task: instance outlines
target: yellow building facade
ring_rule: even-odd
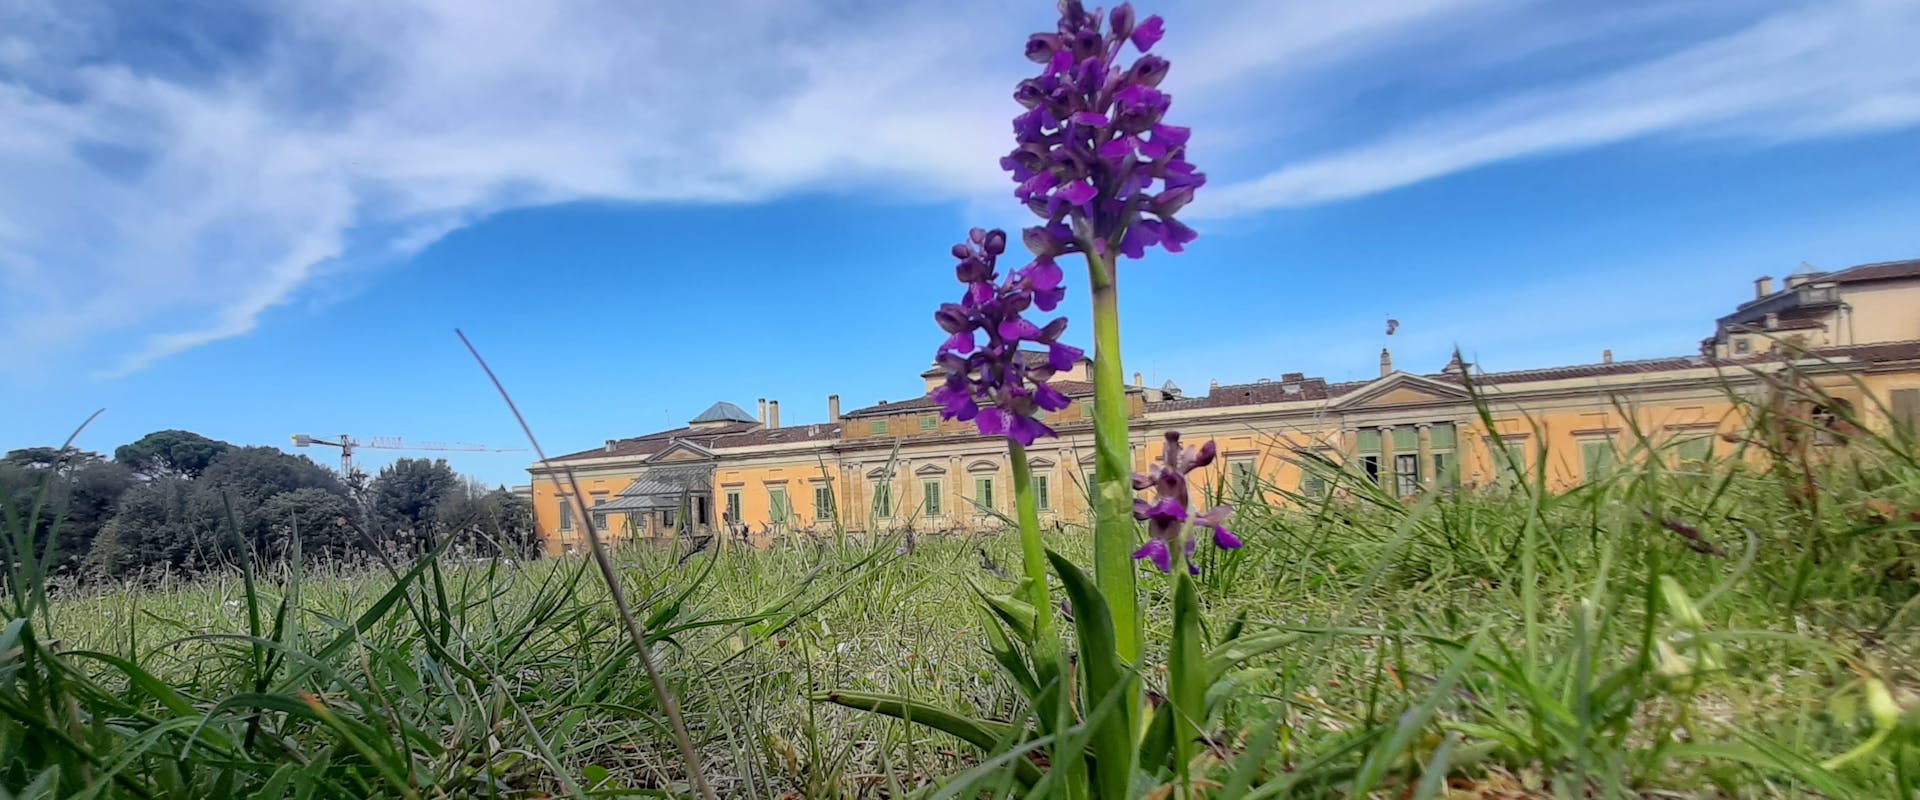
[[[1170,384],[1154,389],[1136,377],[1127,390],[1134,469],[1158,457],[1165,431],[1179,430],[1189,444],[1214,439],[1222,456],[1195,480],[1224,491],[1265,493],[1275,503],[1345,491],[1341,480],[1369,480],[1393,495],[1410,496],[1442,486],[1482,486],[1501,481],[1515,463],[1559,491],[1589,481],[1623,458],[1703,459],[1728,452],[1744,425],[1741,400],[1761,397],[1772,374],[1791,368],[1874,427],[1920,426],[1920,259],[1796,274],[1776,290],[1770,278],[1756,281],[1756,297],[1719,321],[1696,355],[1595,363],[1506,372],[1483,372],[1456,360],[1435,373],[1397,370],[1384,350],[1376,379],[1335,383],[1293,372],[1247,384],[1211,386],[1204,396],[1187,396]],[[664,541],[691,532],[758,546],[787,539],[908,532],[928,534],[1001,530],[1013,514],[1012,476],[1004,440],[979,437],[971,424],[939,419],[937,404],[922,396],[842,411],[837,396],[827,399],[829,423],[781,427],[778,402],[761,400],[756,414],[719,402],[683,427],[607,442],[600,448],[560,456],[529,468],[538,531],[549,553],[579,550],[588,518],[613,541]],[[1061,436],[1036,442],[1029,454],[1043,526],[1084,522],[1093,458],[1089,361],[1051,381],[1072,403],[1044,419]],[[936,387],[940,374],[928,370],[922,391]],[[1314,465],[1341,464],[1347,479]]]

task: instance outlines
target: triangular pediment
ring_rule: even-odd
[[[707,449],[682,440],[675,440],[665,448],[647,459],[648,463],[664,463],[688,461],[699,461],[710,460],[714,458],[714,452]]]
[[[1468,399],[1470,395],[1462,388],[1445,382],[1406,373],[1395,372],[1367,384],[1334,402],[1332,407],[1345,409],[1456,402]]]
[[[934,464],[926,464],[916,469],[915,474],[921,476],[929,476],[942,475],[946,473],[946,469]]]

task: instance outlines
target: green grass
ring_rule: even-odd
[[[1909,451],[1864,445],[1811,470],[1665,469],[1658,458],[1562,496],[1515,488],[1394,502],[1351,486],[1351,499],[1306,507],[1243,504],[1237,526],[1248,546],[1230,555],[1203,548],[1201,590],[1211,639],[1291,634],[1286,645],[1232,673],[1194,773],[1205,793],[1233,797],[1432,797],[1498,787],[1521,797],[1904,797],[1920,790],[1919,636],[1920,476]],[[43,616],[30,609],[0,634],[0,787],[14,797],[479,797],[687,795],[687,775],[632,646],[587,560],[565,559],[523,563],[415,564],[349,574],[297,562],[170,585],[67,590]],[[614,558],[699,749],[704,773],[722,797],[871,797],[938,792],[958,775],[977,779],[960,796],[991,795],[1017,754],[987,753],[943,733],[805,698],[824,689],[896,693],[996,720],[1021,721],[1027,711],[990,656],[970,580],[1004,592],[1021,564],[1014,536],[790,545],[763,552],[622,550]],[[1144,574],[1148,689],[1160,689],[1170,614],[1167,582]],[[1905,718],[1883,727],[1867,702],[1870,680],[1886,687]],[[1050,537],[1049,547],[1089,564],[1090,537],[1080,530]]]

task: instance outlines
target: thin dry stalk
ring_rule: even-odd
[[[565,473],[586,532],[594,559],[608,588],[616,610],[635,646],[639,658],[665,713],[677,745],[685,762],[689,781],[704,800],[719,800],[705,779],[697,752],[681,717],[676,700],[666,685],[649,651],[642,628],[632,613],[611,560],[588,511],[581,499],[583,495],[573,472],[568,468]],[[487,376],[515,418],[542,465],[550,468],[551,464],[523,416],[499,379],[463,332],[457,329],[456,334]]]

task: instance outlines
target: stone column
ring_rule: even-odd
[[[1397,496],[1398,486],[1394,468],[1394,460],[1395,454],[1393,438],[1394,426],[1388,425],[1379,427],[1381,442],[1379,457],[1380,463],[1379,474],[1382,486],[1390,495]]]
[[[1418,472],[1421,476],[1420,485],[1427,487],[1433,487],[1435,480],[1432,468],[1432,450],[1431,423],[1416,423],[1417,432]]]

